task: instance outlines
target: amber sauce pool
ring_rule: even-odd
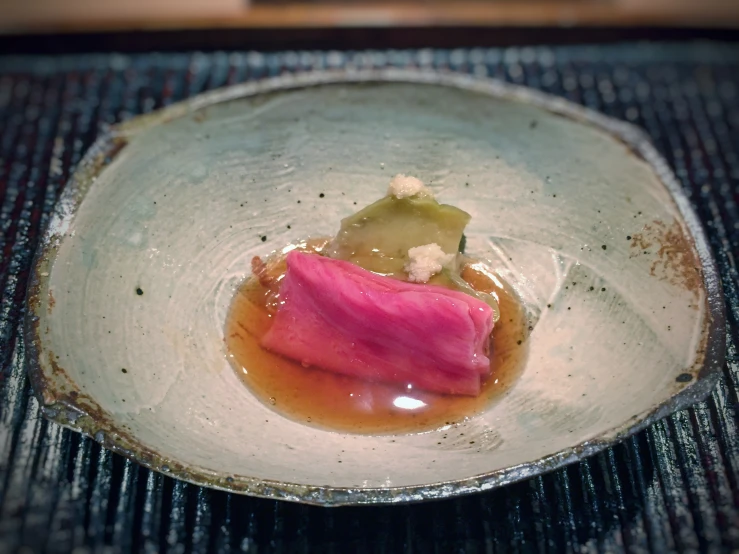
[[[483,411],[513,385],[525,365],[527,350],[528,321],[519,300],[499,278],[497,284],[479,265],[467,265],[461,275],[474,288],[482,292],[496,292],[499,299],[501,318],[494,326],[491,353],[491,373],[482,386],[482,393],[476,397],[446,395],[415,390],[411,393],[400,386],[362,380],[311,367],[307,368],[296,362],[264,350],[259,344],[259,340],[271,326],[272,318],[269,308],[278,285],[265,286],[255,277],[248,278],[237,291],[228,314],[225,331],[225,339],[229,360],[240,379],[259,400],[284,416],[296,421],[326,429],[363,434],[390,434],[420,432],[459,422]],[[284,265],[273,267],[273,273],[284,271]]]

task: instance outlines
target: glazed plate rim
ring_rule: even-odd
[[[718,380],[725,357],[725,319],[723,295],[718,270],[701,223],[669,166],[652,145],[644,132],[631,124],[611,118],[561,98],[527,88],[492,79],[450,72],[385,68],[362,70],[352,69],[319,71],[284,75],[235,85],[207,92],[151,113],[139,116],[105,130],[95,141],[78,165],[56,204],[35,255],[26,298],[27,311],[24,322],[26,364],[34,393],[46,418],[58,424],[92,438],[106,448],[150,469],[197,485],[259,497],[326,506],[403,503],[452,497],[491,489],[548,472],[597,453],[636,433],[655,422],[708,396]],[[620,141],[651,167],[670,194],[694,242],[701,263],[708,324],[702,332],[705,338],[705,354],[700,367],[692,368],[689,382],[670,398],[592,439],[530,462],[460,479],[409,486],[373,488],[352,488],[304,485],[223,473],[196,466],[186,466],[164,457],[132,436],[125,435],[91,397],[81,394],[68,394],[58,399],[52,383],[44,373],[40,361],[44,351],[39,330],[40,293],[47,288],[58,245],[95,178],[126,144],[128,138],[148,128],[220,103],[270,93],[323,85],[357,84],[371,82],[439,85],[483,94],[499,99],[521,102],[595,127]]]

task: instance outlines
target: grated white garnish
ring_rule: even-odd
[[[409,274],[409,281],[420,283],[428,282],[431,276],[441,272],[444,266],[453,261],[455,254],[446,254],[437,243],[432,243],[425,245],[411,248],[408,252],[409,260],[404,266],[404,270]]]
[[[388,190],[388,194],[400,199],[416,195],[433,196],[430,190],[426,187],[422,181],[415,177],[398,174],[391,181]]]

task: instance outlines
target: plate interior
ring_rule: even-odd
[[[593,440],[610,440],[691,384],[703,363],[710,319],[699,255],[680,210],[654,169],[622,141],[595,126],[514,99],[434,84],[388,82],[335,84],[265,93],[208,105],[173,117],[153,117],[126,126],[125,145],[77,194],[85,196],[72,215],[61,208],[50,228],[46,254],[37,267],[39,286],[35,300],[38,365],[49,403],[60,399],[106,421],[106,430],[131,444],[182,468],[186,478],[203,483],[224,477],[325,488],[409,488],[463,480],[529,464]],[[398,172],[419,176],[444,201],[470,212],[466,251],[484,260],[519,291],[531,318],[528,365],[512,390],[480,416],[437,431],[414,435],[362,436],[323,431],[287,420],[254,399],[233,373],[224,350],[223,325],[236,286],[249,274],[251,257],[266,254],[298,238],[336,233],[341,218],[383,195],[389,179]]]

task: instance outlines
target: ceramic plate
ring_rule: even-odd
[[[548,471],[598,451],[662,417],[705,396],[714,384],[723,360],[723,317],[720,284],[701,226],[667,166],[639,130],[552,97],[497,82],[449,74],[382,70],[291,75],[215,91],[116,127],[96,141],[63,194],[39,250],[28,298],[27,339],[30,376],[45,415],[148,467],[197,484],[253,495],[325,505],[407,502],[485,490]],[[440,200],[470,212],[466,251],[484,260],[518,291],[531,320],[527,364],[516,384],[482,414],[435,431],[391,436],[369,436],[320,430],[281,416],[255,398],[240,382],[226,359],[223,328],[229,304],[254,255],[265,255],[300,237],[335,234],[341,218],[381,196],[395,173],[414,174],[429,184]]]

